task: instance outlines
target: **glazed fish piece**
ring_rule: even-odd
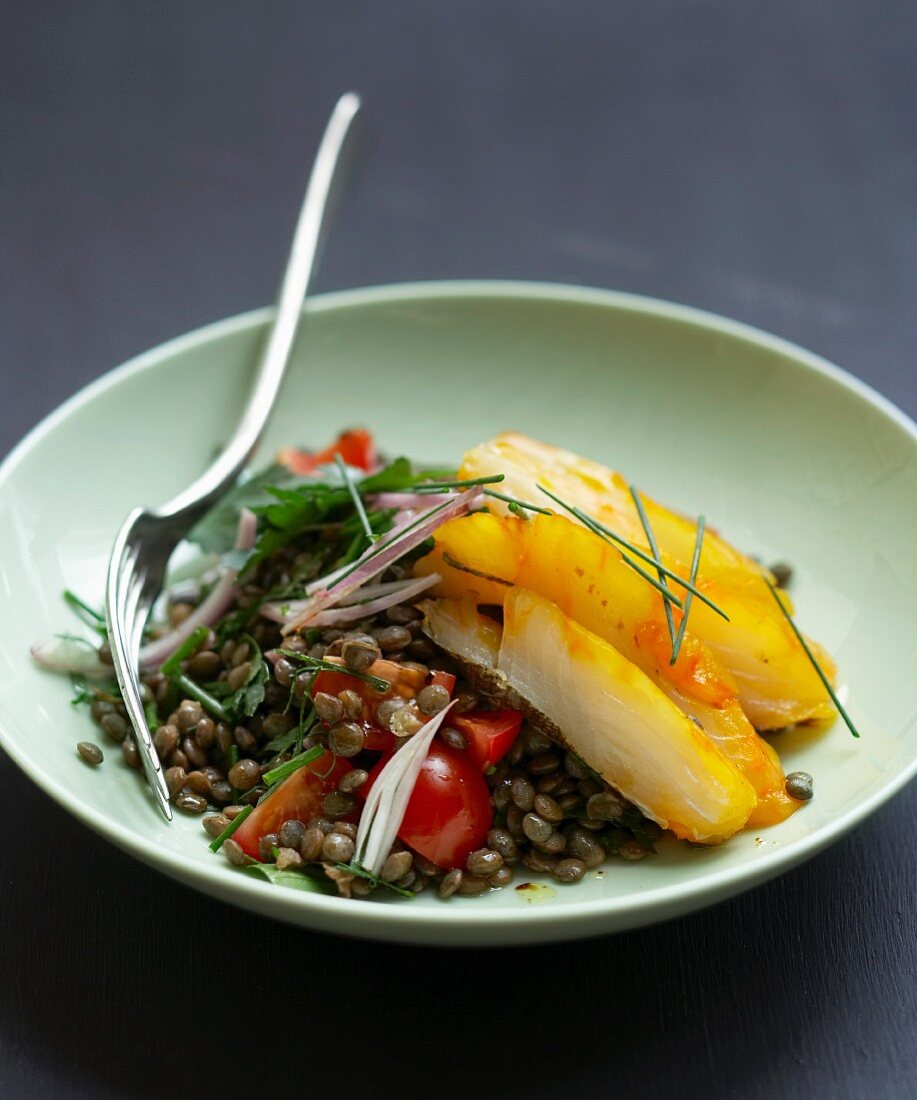
[[[470,671],[486,689],[523,707],[532,720],[568,746],[648,816],[683,839],[704,843],[721,842],[743,827],[757,803],[756,794],[749,783],[690,718],[684,715],[650,680],[613,647],[568,617],[554,604],[528,589],[508,589],[503,606],[504,621],[495,666],[481,665]],[[470,601],[426,601],[426,628],[432,638],[469,666],[478,661],[493,660],[496,625],[478,613]]]

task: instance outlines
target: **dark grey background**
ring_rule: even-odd
[[[352,86],[365,93],[373,142],[335,230],[319,283],[326,288],[423,278],[474,276],[550,279],[630,289],[704,306],[778,332],[834,359],[914,414],[917,410],[915,282],[917,267],[917,115],[914,108],[917,20],[913,6],[885,0],[737,4],[730,0],[457,2],[58,2],[31,0],[0,15],[0,318],[0,454],[69,393],[125,358],[183,330],[270,301],[313,148],[335,95]],[[903,1097],[917,1093],[915,862],[917,791],[902,794],[848,840],[782,879],[715,909],[664,926],[594,942],[514,951],[422,951],[349,942],[292,930],[218,905],[139,867],[69,819],[2,758],[0,768],[0,1095],[13,1097],[316,1094],[637,1097]]]

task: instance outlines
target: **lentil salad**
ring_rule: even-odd
[[[671,565],[646,524],[645,550],[618,535],[613,559],[634,570],[652,607],[633,636],[650,656],[636,656],[570,594],[570,579],[610,575],[604,524],[522,476],[489,466],[485,445],[466,455],[460,471],[423,469],[402,458],[383,465],[367,432],[354,429],[317,454],[285,448],[272,468],[242,483],[190,534],[199,556],[191,573],[177,571],[141,650],[142,685],[149,723],[174,806],[201,819],[213,849],[242,870],[281,885],[363,898],[381,890],[407,896],[432,888],[442,897],[479,895],[509,885],[521,868],[572,885],[613,857],[629,862],[647,857],[665,828],[694,843],[717,843],[740,827],[778,822],[812,796],[811,776],[784,778],[776,754],[753,727],[774,729],[771,712],[804,722],[828,716],[785,639],[779,697],[742,702],[740,692],[710,700],[711,684],[739,679],[735,669],[720,673],[686,628],[693,596],[731,622],[716,602],[726,591],[700,585],[701,519],[692,569]],[[106,642],[88,647],[69,636],[32,650],[39,662],[74,676],[75,696],[131,768],[140,768],[138,751],[111,675]],[[639,743],[638,696],[661,732],[659,745]],[[616,578],[614,614],[627,621],[635,590]],[[102,617],[70,593],[72,608],[103,636]],[[78,752],[89,766],[103,762],[99,746],[81,741]],[[669,665],[660,657],[658,628],[671,627]],[[535,487],[574,517],[531,502]],[[607,723],[584,703],[592,692],[613,717]],[[550,578],[545,555],[566,579],[563,593]],[[535,653],[525,624],[541,616]],[[588,594],[597,608],[610,603],[594,583]],[[597,541],[605,554],[596,574],[589,563]],[[631,712],[631,728],[612,713],[617,704]],[[710,806],[686,806],[701,788]],[[605,677],[595,691],[585,664]]]

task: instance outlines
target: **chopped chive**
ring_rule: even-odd
[[[356,512],[369,543],[375,542],[378,537],[370,525],[361,496],[358,491],[348,468],[339,454],[335,454],[335,460],[353,502]]]
[[[198,701],[212,715],[220,720],[225,722],[230,720],[230,715],[216,698],[184,674],[173,677],[173,683],[189,697]]]
[[[172,654],[163,664],[160,670],[162,675],[169,679],[175,678],[181,671],[181,663],[195,654],[209,634],[209,627],[202,625],[194,630],[188,637]]]
[[[144,705],[144,712],[146,721],[148,726],[151,731],[156,729],[159,724],[158,709],[155,700],[151,700]]]
[[[693,593],[689,591],[685,601],[683,616],[678,628],[673,649],[670,665],[675,664],[682,645],[693,597]],[[702,514],[698,520],[696,539],[691,567],[690,578],[692,584],[696,581],[701,553],[702,544],[705,528],[705,518]]]
[[[761,576],[770,591],[800,644],[801,644],[813,668],[825,687],[831,699],[854,738],[859,738],[860,735],[848,713],[840,701],[829,680],[811,650],[804,637],[796,625],[792,616],[785,606],[776,589],[766,576]]]
[[[306,654],[293,650],[282,648],[276,651],[291,660],[296,660],[307,666],[307,670],[340,672],[369,684],[382,693],[391,689],[391,683],[385,679],[352,669],[318,658],[314,658]]]
[[[382,879],[366,869],[355,860],[349,864],[340,863],[336,864],[338,870],[349,873],[366,880],[376,887],[383,887],[405,898],[413,898],[417,895],[413,891],[399,887],[392,883]]]
[[[414,486],[410,491],[415,493],[438,492],[454,489],[463,489],[481,485],[488,485],[502,482],[505,478],[504,473],[476,478],[449,481],[427,482]]]
[[[510,505],[511,509],[514,506],[519,509],[535,512],[544,515],[552,515],[551,511],[549,510],[501,493],[493,490],[485,489],[483,494],[505,502]]]
[[[107,635],[107,628],[104,615],[89,605],[71,590],[65,589],[63,593],[63,599],[81,621],[103,636]]]
[[[569,507],[568,510],[588,526],[594,526],[611,541],[619,544],[648,564],[664,572],[676,584],[686,589],[726,621],[730,621],[729,616],[691,581],[683,578],[676,572],[657,561],[651,556],[632,543],[618,535],[599,521],[589,516],[576,507]]]
[[[650,574],[616,547],[621,555],[621,560],[636,572],[663,596],[664,600],[681,609],[683,605],[682,601]],[[538,488],[548,496],[577,518],[593,533],[604,539],[606,542],[613,543],[591,517],[568,505],[540,484]]]
[[[212,852],[217,852],[225,841],[231,837],[234,832],[254,809],[254,805],[248,805],[240,811],[237,815],[221,833],[213,840],[209,846]]]
[[[280,782],[304,766],[319,758],[326,751],[322,746],[316,745],[271,771],[264,774],[263,780],[270,787]]]
[[[539,484],[538,488],[595,533],[607,541],[618,544],[642,560],[665,573],[674,583],[690,592],[726,621],[730,621],[729,616],[691,581],[683,578],[676,572],[657,560],[637,546],[617,534],[598,520],[574,506],[568,504]],[[634,568],[634,563],[622,554],[622,559]],[[680,601],[672,600],[675,606],[682,606]],[[648,579],[645,573],[638,570],[644,579]]]
[[[449,553],[444,551],[443,554],[443,561],[451,567],[479,578],[491,581],[506,586],[512,586],[512,582],[488,573],[473,568],[459,561],[453,557]]]
[[[638,491],[634,485],[630,485],[629,490],[635,505],[652,553],[657,563],[661,563],[661,555],[648,516],[640,499]],[[664,607],[671,643],[673,655],[675,652],[675,629],[673,613],[668,601],[664,601]],[[661,564],[657,564],[657,571],[661,585],[668,591],[668,585]]]
[[[240,751],[238,746],[234,743],[229,746],[227,754],[227,771],[239,761],[240,757]]]

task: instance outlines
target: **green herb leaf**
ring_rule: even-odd
[[[383,492],[401,492],[409,490],[417,481],[417,472],[410,461],[404,457],[399,457],[383,469],[362,479],[359,484],[360,493],[365,496]]]
[[[90,705],[96,700],[99,690],[117,697],[121,694],[117,684],[113,682],[104,686],[96,683],[91,687],[85,675],[74,673],[70,676],[73,694],[70,704],[74,706],[85,705]]]
[[[285,733],[277,736],[266,743],[259,751],[259,755],[267,759],[285,752],[297,744],[304,735],[302,722]]]
[[[270,674],[259,645],[250,634],[241,634],[240,640],[248,643],[250,650],[249,660],[251,667],[248,677],[243,685],[223,700],[222,705],[230,721],[237,721],[243,718],[252,716],[263,701],[265,693],[265,686],[269,678]]]

